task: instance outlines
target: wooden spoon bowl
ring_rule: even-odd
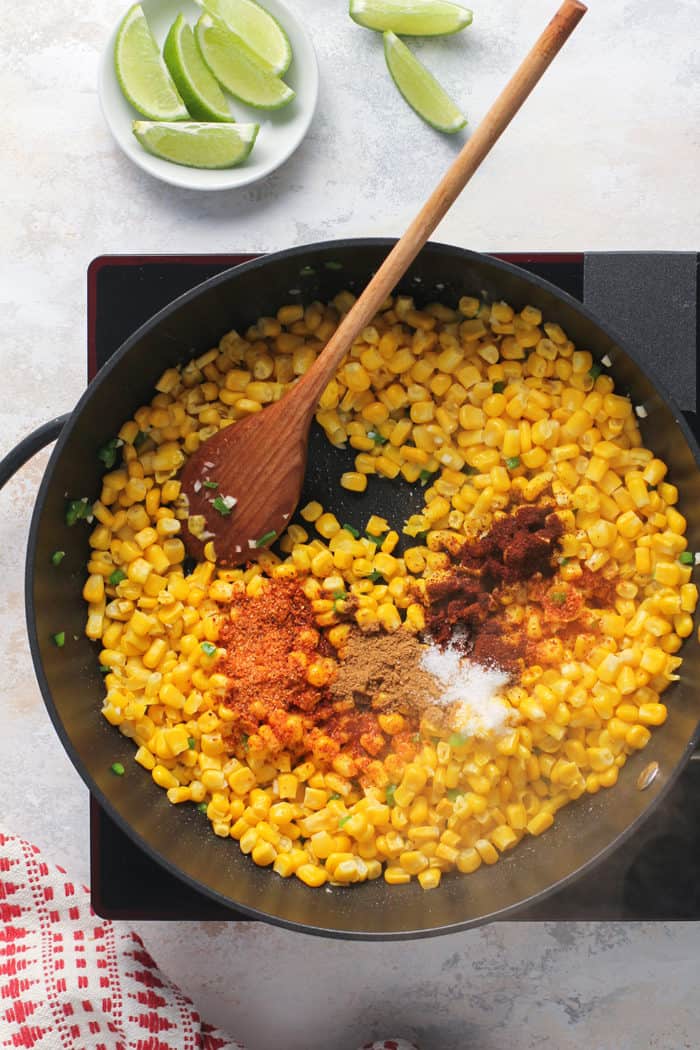
[[[306,469],[308,450],[308,433],[315,405],[287,395],[278,402],[223,429],[204,442],[200,449],[187,460],[180,476],[182,488],[189,498],[189,520],[186,532],[188,552],[200,562],[211,551],[220,565],[235,565],[247,561],[260,549],[270,545],[286,528],[299,499]],[[204,553],[208,543],[214,545]]]

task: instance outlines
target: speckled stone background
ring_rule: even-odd
[[[172,189],[150,179],[118,153],[100,115],[95,89],[98,58],[109,31],[127,5],[110,0],[56,0],[31,6],[4,3],[0,92],[3,108],[0,172],[1,314],[0,454],[42,420],[70,409],[85,383],[85,270],[92,256],[106,252],[209,252],[263,250],[337,236],[399,234],[460,144],[424,127],[396,94],[387,77],[378,38],[354,26],[346,16],[346,0],[287,0],[305,16],[318,50],[322,78],[319,111],[309,136],[283,169],[248,190],[208,196]],[[259,925],[150,924],[140,929],[152,953],[210,1017],[257,1050],[351,1050],[368,1038],[397,1034],[417,1039],[425,1050],[574,1048],[679,1050],[698,1046],[700,932],[694,925],[500,925],[448,938],[390,946],[322,941]],[[439,230],[439,239],[483,250],[699,249],[700,95],[700,0],[591,0],[589,14],[530,102]],[[23,470],[0,497],[0,620],[4,645],[0,777],[3,819],[81,877],[88,878],[87,793],[56,739],[42,705],[25,641],[22,596],[24,548],[33,498],[45,460],[42,454]],[[551,0],[476,0],[475,25],[460,37],[416,46],[476,123],[555,6]]]

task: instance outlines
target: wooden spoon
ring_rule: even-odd
[[[189,500],[189,517],[183,534],[189,554],[202,561],[206,543],[212,541],[217,563],[231,566],[245,562],[260,548],[268,546],[285,529],[300,497],[305,471],[309,428],[320,397],[357,336],[370,322],[551,63],[588,9],[578,0],[566,0],[555,15],[423,207],[345,317],[309,371],[278,402],[217,432],[190,456],[181,473],[182,491]]]

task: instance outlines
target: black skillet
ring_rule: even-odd
[[[447,875],[437,891],[423,892],[417,884],[391,888],[380,880],[349,888],[312,889],[256,866],[231,842],[216,838],[192,805],[173,807],[133,759],[133,746],[99,715],[103,691],[96,646],[84,637],[85,610],[81,595],[88,552],[88,525],[65,525],[66,496],[95,498],[103,466],[95,453],[152,394],[162,370],[211,348],[229,328],[241,329],[287,302],[329,301],[341,289],[361,290],[393,242],[379,239],[358,239],[298,247],[249,262],[211,278],[164,308],[130,337],[97,375],[70,416],[53,422],[25,440],[0,466],[0,485],[37,449],[60,434],[43,479],[32,518],[26,566],[26,613],[34,665],[49,714],[76,768],[100,803],[140,848],[182,880],[219,902],[258,918],[309,933],[364,939],[410,938],[454,931],[506,916],[559,888],[626,840],[675,779],[696,744],[699,726],[696,682],[700,673],[700,648],[694,637],[684,645],[681,678],[665,695],[671,714],[644,751],[630,757],[614,789],[582,798],[559,812],[554,828],[538,839],[527,839],[495,865],[465,877]],[[598,360],[608,355],[614,380],[648,415],[639,422],[647,444],[670,466],[669,477],[681,492],[679,508],[688,519],[689,549],[700,550],[700,524],[694,511],[700,502],[700,451],[682,416],[657,379],[646,372],[635,355],[578,302],[545,281],[495,259],[440,244],[428,244],[399,286],[420,304],[437,300],[453,305],[464,294],[540,307],[548,320],[560,323],[579,347],[590,349]],[[313,434],[304,499],[316,497],[343,521],[361,525],[373,511],[399,524],[422,503],[421,487],[370,477],[367,492],[359,497],[340,488],[337,480],[354,454],[333,449],[316,429]],[[659,762],[660,774],[646,791],[637,789],[638,774],[651,761]],[[50,566],[50,555],[57,547],[67,552],[59,571]],[[109,770],[115,760],[124,763],[126,775],[116,778]],[[50,636],[65,630],[66,646],[57,649]]]

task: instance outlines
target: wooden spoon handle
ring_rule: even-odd
[[[565,0],[450,167],[421,210],[391,251],[343,320],[317,360],[297,386],[297,405],[308,400],[308,411],[312,412],[322,392],[352,343],[373,318],[381,305],[385,301],[488,153],[520,108],[588,9],[578,0]]]

